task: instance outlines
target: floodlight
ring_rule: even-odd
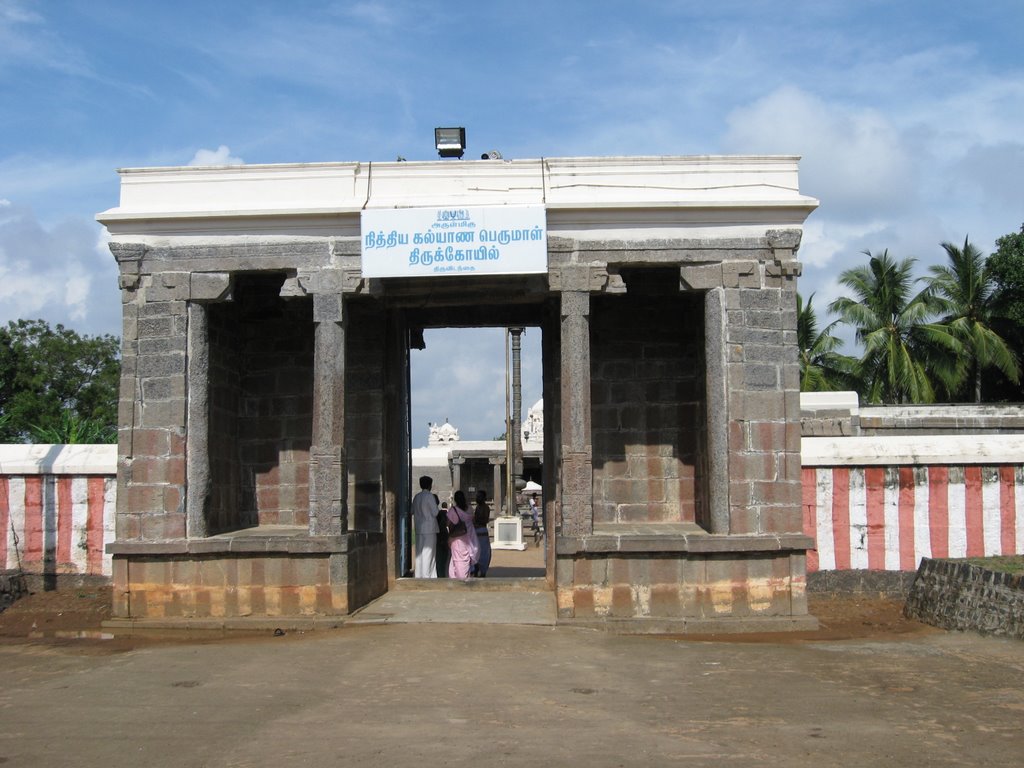
[[[450,157],[460,158],[463,157],[466,145],[465,127],[450,127],[444,128],[440,127],[435,129],[435,143],[439,156],[443,158]]]

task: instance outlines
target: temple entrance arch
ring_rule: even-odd
[[[538,500],[543,503],[544,448],[542,331],[538,325],[529,327],[429,328],[414,331],[411,353],[411,470],[414,489],[421,475],[432,477],[433,491],[443,503],[450,504],[454,491],[461,488],[471,505],[478,492],[483,491],[491,511],[490,534],[496,556],[491,576],[544,576],[545,566],[540,525],[534,532],[525,489],[528,481],[539,490]],[[408,575],[408,562],[399,571]]]
[[[443,501],[459,486],[472,501],[472,490],[486,490],[495,521],[508,504],[506,455],[501,440],[462,440],[444,447],[428,445],[427,420],[421,418],[412,424],[413,356],[445,330],[493,329],[495,341],[501,346],[505,328],[518,327],[531,336],[540,369],[539,394],[548,421],[557,406],[558,336],[558,308],[541,277],[502,276],[487,278],[450,278],[440,282],[382,281],[391,322],[402,327],[404,370],[392,380],[402,388],[394,396],[395,415],[403,418],[404,435],[400,452],[396,441],[386,450],[385,463],[398,471],[384,473],[395,482],[394,492],[386,490],[386,497],[395,499],[394,511],[387,520],[389,584],[411,573],[411,497],[416,493],[418,476],[425,473],[434,479],[434,490]],[[558,488],[556,469],[547,458],[556,451],[546,434],[525,439],[525,458],[521,457],[520,486],[530,478],[545,488]],[[499,350],[497,366],[491,372],[500,422],[487,426],[492,437],[504,431],[505,370]],[[463,349],[444,364],[461,368],[464,376],[477,375],[476,350]],[[532,547],[544,543],[543,568],[552,586],[553,538],[538,536]],[[547,511],[556,498],[545,494],[541,511],[548,520]],[[431,413],[435,421],[452,415]],[[520,410],[522,419],[534,401]],[[425,300],[421,293],[429,287],[429,295]]]
[[[796,156],[700,157],[575,158],[445,163],[343,163],[121,170],[121,203],[97,217],[109,230],[122,293],[123,339],[116,534],[113,545],[114,614],[130,620],[347,615],[392,588],[401,573],[399,521],[411,499],[409,347],[425,328],[534,326],[543,331],[544,487],[548,523],[547,578],[555,589],[559,620],[659,631],[774,630],[812,626],[804,593],[806,552],[814,541],[803,532],[795,296],[803,222],[818,202],[799,193]]]

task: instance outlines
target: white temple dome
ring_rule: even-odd
[[[428,442],[430,445],[456,442],[460,440],[458,429],[446,421],[443,425],[431,424]]]

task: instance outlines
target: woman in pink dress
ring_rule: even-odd
[[[465,523],[465,533],[449,538],[450,553],[449,570],[449,578],[464,580],[468,578],[473,564],[477,562],[479,554],[479,546],[475,529],[473,516],[468,510],[465,494],[459,490],[455,492],[453,505],[448,511],[447,518],[450,524],[454,524],[461,520]]]

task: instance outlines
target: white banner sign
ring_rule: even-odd
[[[493,274],[547,273],[546,219],[544,206],[490,206],[462,207],[455,206],[443,208],[373,209],[361,211],[362,250],[362,276],[366,278]]]

